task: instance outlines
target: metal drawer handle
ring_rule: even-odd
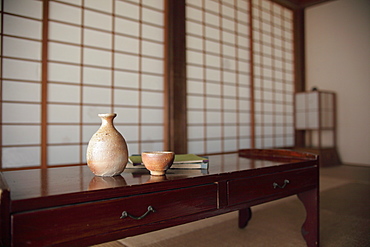
[[[121,216],[120,219],[126,218],[127,216],[131,218],[136,220],[140,220],[147,216],[150,212],[156,212],[152,206],[148,206],[148,208],[147,212],[146,212],[141,216],[137,217],[129,214],[127,211],[123,211]]]
[[[282,189],[286,187],[286,185],[290,183],[290,181],[286,179],[285,178],[284,183],[281,187],[278,183],[274,182],[273,185],[274,189],[276,189],[278,187]]]

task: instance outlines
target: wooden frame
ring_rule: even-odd
[[[165,105],[167,113],[167,118],[165,121],[165,149],[171,150],[177,153],[187,153],[187,138],[186,93],[186,55],[185,18],[185,0],[179,0],[175,1],[169,0],[165,0],[165,57],[165,87],[166,101]]]

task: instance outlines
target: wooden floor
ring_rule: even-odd
[[[285,246],[306,246],[299,232],[291,229],[299,229],[305,213],[299,201],[294,198],[287,198],[270,203],[252,207],[253,217],[246,229],[241,230],[236,227],[237,221],[237,215],[232,213],[176,227],[125,239],[97,245],[101,247],[161,247],[176,246],[181,247],[190,246],[194,247],[221,246],[254,246],[283,246],[277,244],[283,242]],[[327,247],[370,246],[370,206],[370,166],[339,165],[320,168],[320,247]]]

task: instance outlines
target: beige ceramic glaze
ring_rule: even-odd
[[[143,152],[142,155],[142,163],[143,161],[145,167],[150,171],[151,175],[158,176],[156,175],[160,176],[165,175],[166,171],[166,170],[170,168],[174,160],[175,156],[174,152],[166,151],[158,151],[156,152]]]
[[[95,190],[102,189],[119,187],[126,186],[127,184],[125,180],[122,176],[105,177],[99,176],[94,176],[91,180],[88,187],[88,190]]]
[[[128,158],[128,151],[126,142],[122,135],[117,131],[113,124],[113,120],[117,115],[114,113],[107,114],[98,114],[102,121],[101,127],[98,130],[92,137],[89,142],[86,155],[87,159],[87,163],[91,171],[97,176],[113,176],[121,174],[125,168],[127,164]]]

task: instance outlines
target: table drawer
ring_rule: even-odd
[[[51,208],[43,210],[20,213],[12,215],[13,239],[15,246],[32,246],[50,245],[87,237],[94,235],[116,231],[169,219],[197,213],[217,208],[217,184],[210,184],[201,186],[179,189],[142,195],[138,195],[94,202]],[[137,217],[144,216],[140,219],[134,219],[128,216],[129,215]],[[149,205],[156,211],[154,212],[148,210]],[[127,213],[127,217],[122,216],[124,211]]]
[[[280,195],[285,196],[296,193],[300,190],[313,186],[318,183],[317,169],[316,167],[290,171],[281,173],[277,173],[249,178],[238,179],[229,181],[228,184],[228,201],[229,205],[233,205],[273,196],[279,197]]]

